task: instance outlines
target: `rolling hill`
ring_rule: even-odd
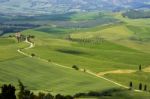
[[[46,15],[20,17],[15,15],[13,17],[7,16],[6,20],[7,24],[2,24],[5,26],[14,26],[9,24],[13,21],[18,23],[22,22],[24,23],[28,22],[34,24],[41,24],[37,27],[23,30],[20,33],[24,36],[33,37],[28,40],[18,43],[14,33],[7,33],[0,36],[0,85],[12,83],[11,84],[15,85],[18,92],[17,81],[19,79],[26,85],[28,89],[36,93],[42,92],[56,94],[72,95],[77,94],[84,95],[89,92],[94,91],[98,95],[108,90],[103,96],[97,96],[91,98],[110,99],[128,99],[140,99],[144,97],[144,99],[149,99],[150,93],[149,94],[150,85],[149,87],[150,65],[150,28],[149,30],[150,19],[139,18],[134,19],[126,17],[123,17],[121,12],[111,13],[102,13],[98,11],[92,12],[82,12]],[[52,4],[59,9],[65,6],[66,8],[77,3],[77,8],[81,9],[77,2],[80,2],[80,5],[87,5],[91,4],[95,6],[95,2],[88,0],[62,0],[55,1],[47,0],[42,1],[38,0],[31,0],[30,2],[27,0],[22,1],[12,0],[5,1],[1,0],[2,9],[7,5],[12,5],[14,6],[6,6],[13,8],[7,8],[16,13],[15,8],[19,14],[24,8],[28,13],[37,10],[37,14],[39,10],[43,13],[43,7],[45,10],[45,5],[47,6],[46,11],[49,10],[50,4]],[[110,6],[108,8],[116,7],[126,5],[130,8],[130,4],[138,3],[139,4],[144,3],[138,0],[132,0],[122,1],[114,0],[109,2]],[[102,0],[97,2],[104,4],[108,4],[108,0]],[[132,90],[128,90],[130,81],[133,83]],[[139,90],[139,85],[141,82],[143,86],[142,90]],[[84,98],[88,98],[95,94],[91,93]],[[145,0],[144,4],[148,4],[149,0]],[[109,91],[114,89],[114,88],[120,91]],[[88,9],[81,8],[88,11],[94,8]],[[12,19],[8,23],[7,19]],[[147,89],[143,88],[146,84]],[[14,3],[18,2],[19,6]],[[76,6],[72,6],[73,10]],[[29,5],[31,9],[28,9]],[[141,65],[141,71],[139,68]],[[60,9],[66,11],[68,10]]]
[[[45,13],[43,14],[50,13],[62,13],[78,11],[80,12],[87,11],[97,11],[102,10],[100,11],[107,10],[119,10],[117,11],[124,9],[138,9],[149,8],[149,0],[125,0],[127,1],[123,0],[88,0],[22,0],[24,1],[16,0],[0,0],[0,4],[1,8],[0,9],[0,13],[27,13],[30,15],[34,13],[35,14],[40,14]]]

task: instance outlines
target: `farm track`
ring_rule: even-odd
[[[120,87],[127,89],[129,89],[129,87],[121,84],[110,79],[104,77],[102,76],[109,73],[113,73],[111,72],[113,71],[103,72],[102,71],[103,75],[100,73],[97,74],[89,70],[84,71],[88,74],[89,74],[98,78],[104,79],[104,80],[114,84]],[[39,59],[42,60],[42,61],[50,63],[55,65],[56,66],[62,67],[63,68],[72,69],[73,71],[73,68],[66,66],[56,63],[52,62],[48,62],[48,60],[38,57],[35,58]],[[26,43],[30,44],[30,46],[26,48],[24,48],[25,50],[30,49],[34,47],[35,47],[35,43],[34,45],[31,41],[30,43],[26,38],[25,43]],[[20,49],[16,50],[21,54],[27,56],[28,57],[32,57],[32,56],[24,52]],[[127,73],[131,73],[136,72],[132,70],[128,70],[123,72]],[[144,91],[133,89],[133,91],[138,92],[142,92]],[[118,70],[117,72],[113,72],[115,73],[119,72],[122,73],[124,73],[120,71],[122,70]],[[83,72],[84,69],[81,69],[79,70]]]
[[[109,71],[97,73],[97,75],[102,76],[106,75],[107,74],[126,74],[135,73],[137,71],[135,70],[115,70],[113,71]]]

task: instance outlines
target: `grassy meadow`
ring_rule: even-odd
[[[97,91],[101,91],[112,88],[118,88],[119,86],[108,81],[89,74],[85,72],[70,69],[74,65],[78,66],[81,69],[89,70],[97,74],[104,72],[108,73],[102,76],[126,86],[128,86],[130,81],[133,81],[135,89],[138,89],[138,84],[140,83],[147,84],[149,90],[149,77],[150,73],[149,69],[147,69],[150,65],[150,32],[149,25],[150,19],[135,19],[123,18],[120,13],[114,13],[104,14],[96,12],[91,13],[78,13],[74,14],[66,20],[61,21],[60,23],[56,21],[50,22],[49,24],[36,28],[22,31],[22,35],[33,35],[36,37],[31,41],[35,43],[35,47],[28,49],[22,49],[22,51],[30,55],[34,53],[36,57],[28,57],[20,54],[16,50],[20,48],[25,48],[30,45],[25,43],[26,42],[17,43],[16,39],[12,37],[7,36],[13,34],[7,34],[0,38],[0,79],[0,86],[4,83],[11,83],[17,86],[17,80],[19,79],[31,90],[35,92],[50,92],[54,94],[58,93],[67,94],[73,94],[81,92]],[[134,99],[142,99],[139,97],[146,96],[145,99],[148,99],[150,93],[136,93],[129,91],[124,92]],[[127,95],[123,96],[123,92],[118,93],[113,93],[112,97],[102,97],[99,99],[115,99],[119,97],[116,95],[120,95],[123,97],[120,99],[126,99]],[[130,73],[113,73],[108,71],[115,71],[118,70],[132,70],[136,72]],[[139,65],[142,65],[143,72],[138,72]],[[64,68],[56,64],[61,64],[70,68]],[[113,21],[108,22],[108,18]],[[130,94],[134,93],[135,97]],[[47,61],[40,60],[42,59],[47,60]]]

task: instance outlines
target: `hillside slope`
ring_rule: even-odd
[[[22,0],[24,1],[18,0],[0,0],[0,7],[1,5],[0,12],[3,13],[28,13],[32,14],[34,11],[34,14],[48,13],[56,13],[61,12],[61,13],[73,11],[85,11],[102,10],[119,10],[129,8],[137,9],[142,8],[149,8],[149,0],[125,0],[91,0],[93,1],[89,0]]]

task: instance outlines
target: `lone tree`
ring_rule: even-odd
[[[23,35],[19,32],[15,34],[16,40],[17,38],[18,43],[24,41],[25,41],[26,38],[25,35]]]
[[[86,72],[86,69],[84,69],[84,72]]]
[[[130,91],[133,87],[133,85],[132,80],[129,85],[129,86]]]
[[[50,59],[48,59],[48,62],[52,62],[52,60]]]
[[[0,99],[16,99],[15,93],[15,89],[16,90],[14,86],[10,85],[4,85],[0,88],[2,88],[2,93],[0,95]]]
[[[21,32],[20,34],[19,32],[15,34],[16,38],[18,42],[18,44],[21,40]]]
[[[147,91],[147,85],[144,85],[144,91]]]
[[[31,53],[31,56],[34,57],[36,55],[33,53]]]
[[[72,68],[76,69],[74,70],[79,70],[79,69],[77,65],[73,65]]]
[[[139,86],[139,90],[142,90],[142,83],[140,83]]]
[[[27,39],[30,43],[32,38],[33,39],[36,37],[33,35],[28,35],[27,38]]]
[[[142,67],[140,63],[139,67],[139,71],[142,71]]]

